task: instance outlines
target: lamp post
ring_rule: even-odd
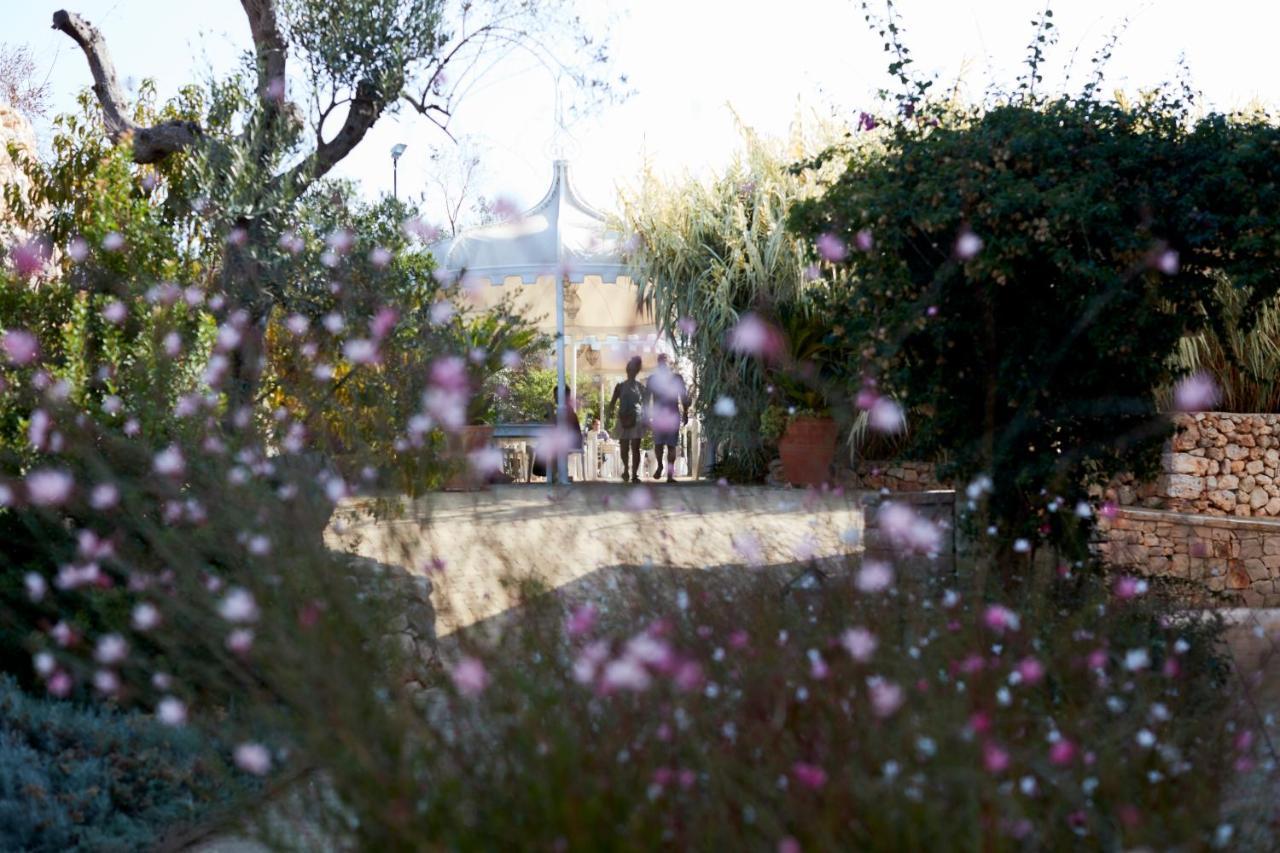
[[[398,200],[398,160],[405,150],[407,145],[403,143],[397,143],[391,147],[391,154],[393,162],[393,198]]]

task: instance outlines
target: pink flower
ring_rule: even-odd
[[[774,327],[753,313],[747,313],[741,317],[729,334],[729,345],[732,351],[769,360],[776,359],[783,351],[783,341],[781,333]]]
[[[846,630],[841,636],[841,644],[855,661],[864,663],[870,660],[878,645],[878,640],[867,628],[857,627]]]
[[[1022,660],[1018,665],[1017,670],[1023,682],[1027,684],[1035,684],[1042,680],[1045,673],[1044,666],[1035,658],[1028,657]]]
[[[104,319],[108,322],[114,325],[118,325],[124,322],[128,315],[128,310],[124,303],[118,300],[113,300],[105,306],[101,312]]]
[[[372,337],[376,340],[382,340],[393,330],[398,320],[398,314],[392,307],[380,308],[370,322],[369,326]]]
[[[379,246],[374,248],[369,255],[369,261],[375,268],[382,269],[389,265],[393,257],[392,253],[384,247]]]
[[[73,682],[71,676],[64,671],[58,670],[51,675],[46,684],[48,692],[53,696],[62,697],[68,696],[73,686]]]
[[[454,306],[448,301],[443,299],[434,302],[429,310],[429,319],[432,325],[442,325],[447,323],[453,318],[455,311]]]
[[[465,392],[469,390],[469,381],[465,361],[457,356],[446,356],[438,359],[432,363],[429,376],[429,381],[432,386],[440,390],[456,392]]]
[[[1210,411],[1222,400],[1219,388],[1212,378],[1206,372],[1197,372],[1179,381],[1174,388],[1174,404],[1177,411],[1188,412]]]
[[[695,661],[687,660],[677,664],[673,678],[673,682],[678,689],[685,692],[690,692],[698,690],[704,682],[703,668]]]
[[[1146,581],[1141,579],[1126,575],[1117,579],[1114,586],[1114,593],[1118,599],[1127,600],[1143,594],[1148,590],[1148,585]]]
[[[870,686],[870,694],[873,711],[878,717],[885,718],[896,712],[905,701],[904,692],[900,686],[894,683],[877,679]]]
[[[696,321],[690,317],[684,316],[677,321],[677,327],[684,337],[693,337],[698,325]]]
[[[0,348],[3,348],[6,357],[11,365],[22,366],[30,364],[39,356],[39,344],[34,334],[22,329],[13,329],[5,332],[0,342]]]
[[[1007,751],[993,742],[988,741],[983,747],[983,766],[989,773],[998,774],[1008,769],[1010,762],[1010,757]]]
[[[822,788],[827,782],[827,774],[821,766],[805,762],[797,761],[792,765],[792,774],[798,783],[805,787],[815,790]]]
[[[1074,761],[1077,751],[1075,744],[1069,740],[1062,738],[1052,744],[1049,753],[1050,762],[1056,766],[1068,766]]]
[[[1007,630],[1017,631],[1020,627],[1020,619],[1016,613],[1002,605],[992,604],[984,611],[983,620],[987,628],[998,633],[1002,633]]]
[[[589,633],[595,626],[598,615],[598,609],[593,605],[589,603],[575,608],[567,621],[566,627],[569,636],[574,637]]]
[[[1177,274],[1180,269],[1180,258],[1179,253],[1175,250],[1167,249],[1158,253],[1155,259],[1154,264],[1159,271],[1165,275],[1172,276]]]
[[[237,767],[246,772],[261,776],[269,772],[272,762],[269,751],[261,743],[247,742],[237,746],[233,754],[234,761]]]
[[[48,247],[41,240],[34,239],[13,245],[10,249],[10,256],[18,276],[25,279],[35,278],[43,273],[49,257]]]
[[[874,241],[872,233],[869,229],[864,228],[858,231],[855,236],[855,246],[862,252],[870,252],[874,246]]]
[[[802,849],[801,844],[793,837],[787,836],[779,840],[777,847],[777,853],[801,853]]]
[[[573,678],[580,684],[589,684],[594,681],[600,666],[609,657],[609,647],[604,641],[597,641],[586,646],[576,659],[573,666]]]
[[[44,507],[58,506],[66,502],[70,497],[74,483],[73,477],[65,471],[45,468],[34,471],[27,475],[25,481],[29,500],[34,505]]]
[[[829,262],[837,263],[844,260],[848,254],[847,248],[843,241],[832,233],[823,233],[815,240],[815,246],[820,257]]]
[[[883,532],[893,547],[903,552],[923,554],[927,555],[937,553],[941,545],[941,532],[935,524],[919,515],[908,505],[896,502],[888,502],[881,505],[877,513],[877,519]]]
[[[254,638],[254,634],[252,630],[247,628],[238,628],[230,631],[225,641],[226,647],[231,651],[240,655],[246,655],[252,648]]]
[[[628,690],[637,692],[647,690],[651,683],[651,678],[647,670],[641,662],[628,656],[611,661],[605,666],[602,679],[602,686],[606,691],[621,690]]]
[[[858,572],[856,582],[857,588],[864,593],[880,593],[892,586],[894,575],[893,570],[887,563],[871,560],[864,562]]]
[[[456,689],[465,696],[477,696],[485,690],[489,683],[490,677],[483,663],[477,658],[467,656],[460,659],[452,669],[450,675]]]

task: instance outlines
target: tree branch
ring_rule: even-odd
[[[326,174],[355,148],[378,119],[388,104],[372,81],[364,80],[358,84],[343,124],[336,135],[329,142],[317,137],[316,151],[280,178],[296,192],[301,192],[307,185]]]
[[[102,108],[107,132],[114,143],[128,137],[132,138],[133,160],[138,163],[153,163],[194,144],[201,134],[201,129],[196,123],[185,121],[169,121],[148,128],[137,124],[129,115],[125,98],[104,40],[100,32],[77,14],[59,10],[53,14],[53,28],[63,32],[73,39],[86,55],[94,82],[92,88]]]
[[[264,106],[269,110],[277,109],[285,100],[284,93],[287,53],[287,47],[279,27],[275,0],[240,0],[248,20],[257,58],[258,72],[258,95]]]

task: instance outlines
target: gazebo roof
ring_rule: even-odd
[[[584,201],[570,182],[568,160],[555,160],[552,183],[544,198],[521,216],[513,220],[469,230],[436,245],[433,250],[443,269],[485,279],[496,285],[518,276],[525,284],[532,284],[540,277],[563,273],[571,282],[580,283],[588,276],[598,276],[609,284],[630,276],[623,254],[620,234],[609,229],[606,216]]]

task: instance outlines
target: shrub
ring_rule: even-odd
[[[1197,847],[1207,845],[1222,816],[1219,796],[1236,768],[1254,760],[1258,744],[1233,743],[1224,665],[1215,651],[1221,623],[1178,617],[1155,596],[1112,596],[1094,577],[1064,576],[1041,599],[989,602],[962,580],[950,590],[902,576],[883,591],[867,592],[858,570],[838,573],[819,585],[785,584],[796,568],[738,570],[717,573],[623,570],[592,585],[617,595],[568,609],[551,595],[532,600],[497,632],[480,628],[462,636],[425,720],[404,719],[394,738],[370,721],[370,742],[413,746],[397,754],[399,772],[376,777],[339,763],[332,776],[337,796],[363,816],[346,839],[368,849],[409,849],[425,840],[446,848],[685,849],[709,845],[772,851],[792,837],[805,849],[1059,850],[1081,844],[1102,849]]]
[[[133,851],[152,847],[168,826],[199,821],[212,807],[245,790],[245,779],[231,777],[201,734],[192,729],[174,729],[137,714],[127,714],[100,707],[79,707],[63,702],[35,699],[21,692],[11,677],[0,674],[0,848],[7,850],[52,851]]]
[[[849,247],[847,265],[856,283],[830,302],[832,332],[866,346],[866,356],[844,365],[851,390],[871,380],[914,411],[905,452],[930,459],[950,451],[946,473],[965,483],[986,474],[994,485],[989,507],[1001,542],[1054,540],[1083,557],[1088,523],[1071,512],[1088,487],[1123,469],[1153,471],[1170,425],[1157,415],[1151,390],[1179,378],[1169,358],[1184,335],[1225,323],[1213,294],[1225,274],[1243,303],[1237,320],[1248,327],[1256,309],[1280,288],[1280,247],[1267,235],[1280,221],[1280,129],[1266,122],[1212,114],[1192,122],[1180,100],[1159,95],[1132,105],[1066,98],[1044,101],[1029,97],[966,110],[923,104],[883,133],[883,150],[847,157],[847,168],[821,198],[798,203],[791,221],[809,239],[839,240]]]

